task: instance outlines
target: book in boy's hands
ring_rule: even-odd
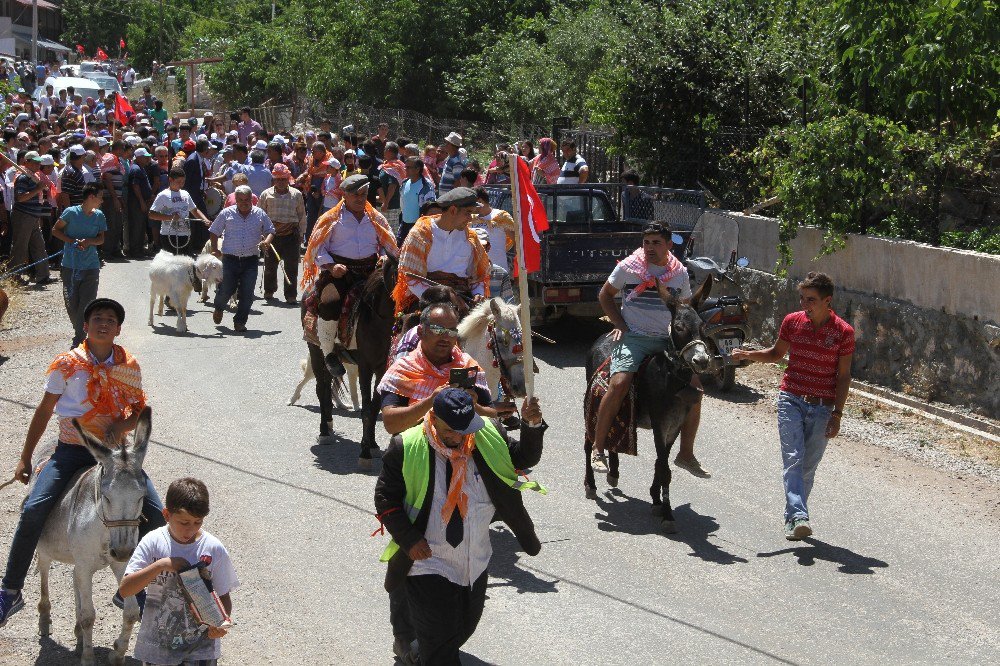
[[[181,588],[192,612],[199,624],[223,629],[227,629],[233,626],[232,621],[225,610],[218,595],[214,590],[211,579],[211,574],[204,562],[200,562],[178,572]]]

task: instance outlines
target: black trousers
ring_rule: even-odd
[[[488,573],[484,572],[470,587],[459,586],[438,575],[407,576],[406,591],[410,608],[410,618],[419,646],[421,666],[447,666],[460,665],[460,649],[474,633],[482,616],[485,603]]]

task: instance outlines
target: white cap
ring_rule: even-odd
[[[463,140],[462,136],[455,132],[451,132],[445,137],[445,141],[457,147],[461,147]]]
[[[79,144],[74,144],[68,149],[68,153],[72,155],[79,156],[84,156],[86,152],[85,148]]]
[[[39,162],[41,166],[53,166],[55,163],[53,156],[48,154],[40,155],[40,162]]]
[[[268,143],[263,140],[258,140],[253,147],[254,150],[259,150],[264,151],[268,148]]]
[[[97,142],[98,146],[105,146],[109,145],[109,140],[105,137],[97,137]]]
[[[124,141],[130,146],[137,146],[142,143],[142,139],[135,135],[125,137]]]
[[[148,152],[145,148],[140,147],[134,151],[133,155],[135,158],[146,157],[152,157],[152,154]]]
[[[286,140],[283,136],[279,134],[280,135],[275,135],[272,140],[272,143],[276,143],[282,146],[283,148],[286,144]]]

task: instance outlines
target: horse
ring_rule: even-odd
[[[459,347],[477,361],[486,375],[487,385],[495,396],[498,384],[502,387],[506,397],[524,397],[526,393],[524,375],[523,340],[518,306],[508,304],[499,298],[491,298],[477,305],[459,324]]]
[[[677,531],[669,499],[670,471],[669,454],[690,408],[697,400],[697,393],[689,387],[693,373],[705,373],[713,362],[703,337],[704,325],[696,309],[709,292],[703,284],[694,295],[689,306],[680,300],[677,292],[657,283],[657,291],[672,315],[670,334],[675,351],[653,355],[634,378],[638,427],[652,430],[656,454],[652,484],[650,490],[654,511],[661,510],[661,528],[669,534]],[[615,344],[608,333],[598,339],[590,349],[586,365],[587,386],[599,369],[610,357]],[[587,499],[597,499],[596,486],[591,459],[592,443],[586,440],[584,448],[586,459],[584,485]],[[619,475],[619,454],[612,450],[609,454],[609,469],[607,480],[610,486],[617,486]]]
[[[94,456],[98,464],[77,474],[48,517],[37,547],[38,566],[40,577],[39,634],[47,637],[51,632],[51,605],[49,595],[49,576],[52,560],[72,564],[76,604],[75,634],[82,665],[87,666],[94,664],[93,630],[95,611],[92,595],[93,576],[99,570],[109,566],[120,584],[130,557],[137,546],[140,520],[146,486],[142,465],[151,432],[151,410],[146,406],[137,421],[133,445],[103,442],[84,430],[74,418],[73,424],[87,450]],[[109,659],[112,664],[123,665],[134,625],[141,617],[136,597],[125,598],[122,629]],[[48,458],[52,450],[50,445],[36,451],[32,464],[35,469]]]

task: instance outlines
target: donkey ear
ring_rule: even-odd
[[[715,280],[713,276],[709,275],[699,288],[694,294],[691,300],[691,305],[697,310],[701,304],[703,302],[709,298]]]
[[[666,287],[662,282],[656,280],[656,288],[661,298],[669,310],[673,313],[680,301],[679,296],[679,290]]]
[[[142,411],[139,417],[134,433],[134,443],[132,449],[133,454],[137,462],[138,467],[141,468],[142,464],[147,448],[151,432],[151,408],[147,405]]]
[[[80,438],[82,444],[93,456],[99,462],[105,462],[110,459],[112,453],[110,449],[104,445],[104,443],[81,426],[77,418],[73,418],[72,423]]]
[[[490,298],[490,308],[494,316],[498,320],[502,318],[501,310],[500,309],[497,298]]]

